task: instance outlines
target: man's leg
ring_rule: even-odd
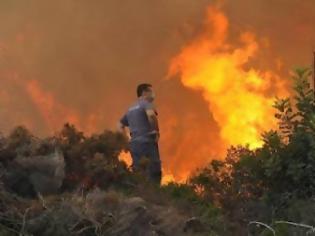
[[[149,159],[149,163],[147,167],[147,173],[150,180],[156,183],[160,184],[162,175],[161,168],[161,164],[159,152],[158,144],[154,142],[134,142],[130,143],[130,150],[132,158],[132,170],[135,171],[139,171],[141,158],[147,158]]]
[[[139,166],[141,157],[142,157],[143,153],[141,149],[141,145],[139,143],[135,142],[131,142],[129,145],[130,147],[130,151],[132,159],[132,166],[131,166],[133,171],[135,172],[135,171],[139,170]]]
[[[161,164],[159,152],[158,143],[153,142],[148,145],[148,155],[150,159],[149,166],[149,176],[150,180],[154,182],[159,184],[161,183],[162,173],[161,168]]]

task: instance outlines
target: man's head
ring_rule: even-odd
[[[143,98],[149,101],[150,102],[152,102],[154,100],[155,96],[154,92],[152,88],[152,85],[151,84],[143,83],[144,84],[139,84],[137,87],[137,97],[139,98]]]

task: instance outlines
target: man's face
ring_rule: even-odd
[[[144,96],[148,101],[153,102],[155,98],[155,94],[152,88],[153,87],[149,87],[144,93]]]

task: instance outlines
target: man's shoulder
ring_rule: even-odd
[[[138,102],[139,106],[145,109],[153,109],[155,108],[153,103],[146,100],[139,100]]]
[[[146,100],[138,100],[136,101],[129,106],[128,111],[128,112],[132,112],[138,110],[155,110],[155,108],[154,104]]]
[[[141,107],[139,103],[135,102],[133,103],[129,106],[128,111],[132,111],[140,108]]]

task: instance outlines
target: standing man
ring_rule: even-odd
[[[154,107],[153,103],[155,96],[153,89],[151,84],[144,84],[146,83],[138,85],[137,90],[137,95],[138,99],[128,110],[124,116],[120,119],[119,126],[120,130],[126,133],[126,127],[130,128],[129,129],[131,138],[130,143],[130,150],[132,158],[132,168],[135,172],[139,167],[140,159],[144,157],[149,159],[148,169],[149,175],[150,180],[159,184],[161,180],[161,163],[159,153],[158,142],[160,137],[158,124],[157,113]]]

